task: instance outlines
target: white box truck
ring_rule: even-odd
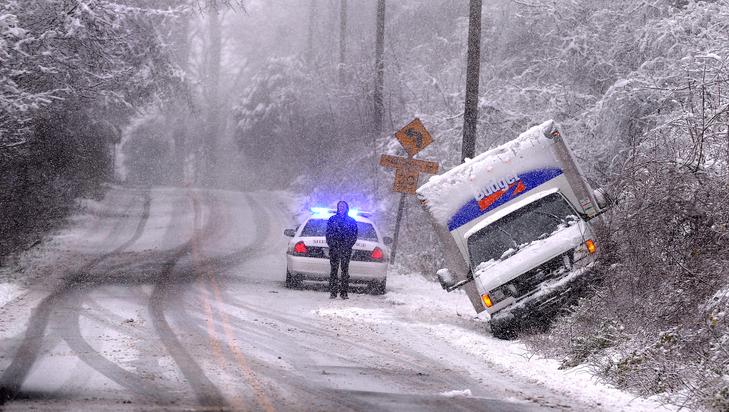
[[[445,290],[464,289],[477,312],[488,311],[493,335],[506,339],[515,337],[520,324],[527,318],[544,310],[557,307],[586,279],[596,254],[598,243],[590,221],[602,213],[609,205],[608,196],[601,190],[593,190],[578,167],[559,127],[551,120],[527,130],[514,140],[486,152],[431,179],[417,190],[417,195],[430,218],[443,248],[447,267],[438,271],[438,277]]]

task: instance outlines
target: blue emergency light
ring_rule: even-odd
[[[331,209],[323,207],[314,207],[310,208],[310,210],[313,214],[316,217],[320,217],[324,218],[332,215],[336,212],[335,211]]]
[[[313,207],[309,209],[313,213],[314,217],[321,218],[327,218],[335,214],[337,210],[324,207]],[[362,217],[369,218],[370,214],[371,213],[365,212],[360,211],[354,208],[350,208],[348,214],[351,218]]]

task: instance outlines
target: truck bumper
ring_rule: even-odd
[[[593,266],[591,263],[587,267],[576,269],[551,284],[546,285],[538,291],[495,311],[491,316],[492,324],[498,322],[523,322],[529,319],[540,320],[551,317],[572,305],[579,299],[596,280],[597,273],[592,270]]]

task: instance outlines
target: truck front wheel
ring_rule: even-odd
[[[518,324],[513,317],[510,319],[501,319],[491,320],[490,325],[491,331],[493,336],[499,339],[504,340],[511,340],[516,339],[518,335],[517,330]]]

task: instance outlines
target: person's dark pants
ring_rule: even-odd
[[[330,293],[336,296],[339,291],[344,296],[348,295],[349,277],[348,269],[352,251],[351,249],[340,250],[330,249],[330,261],[331,269],[329,283]],[[337,280],[338,269],[341,264],[341,281],[339,285]]]

